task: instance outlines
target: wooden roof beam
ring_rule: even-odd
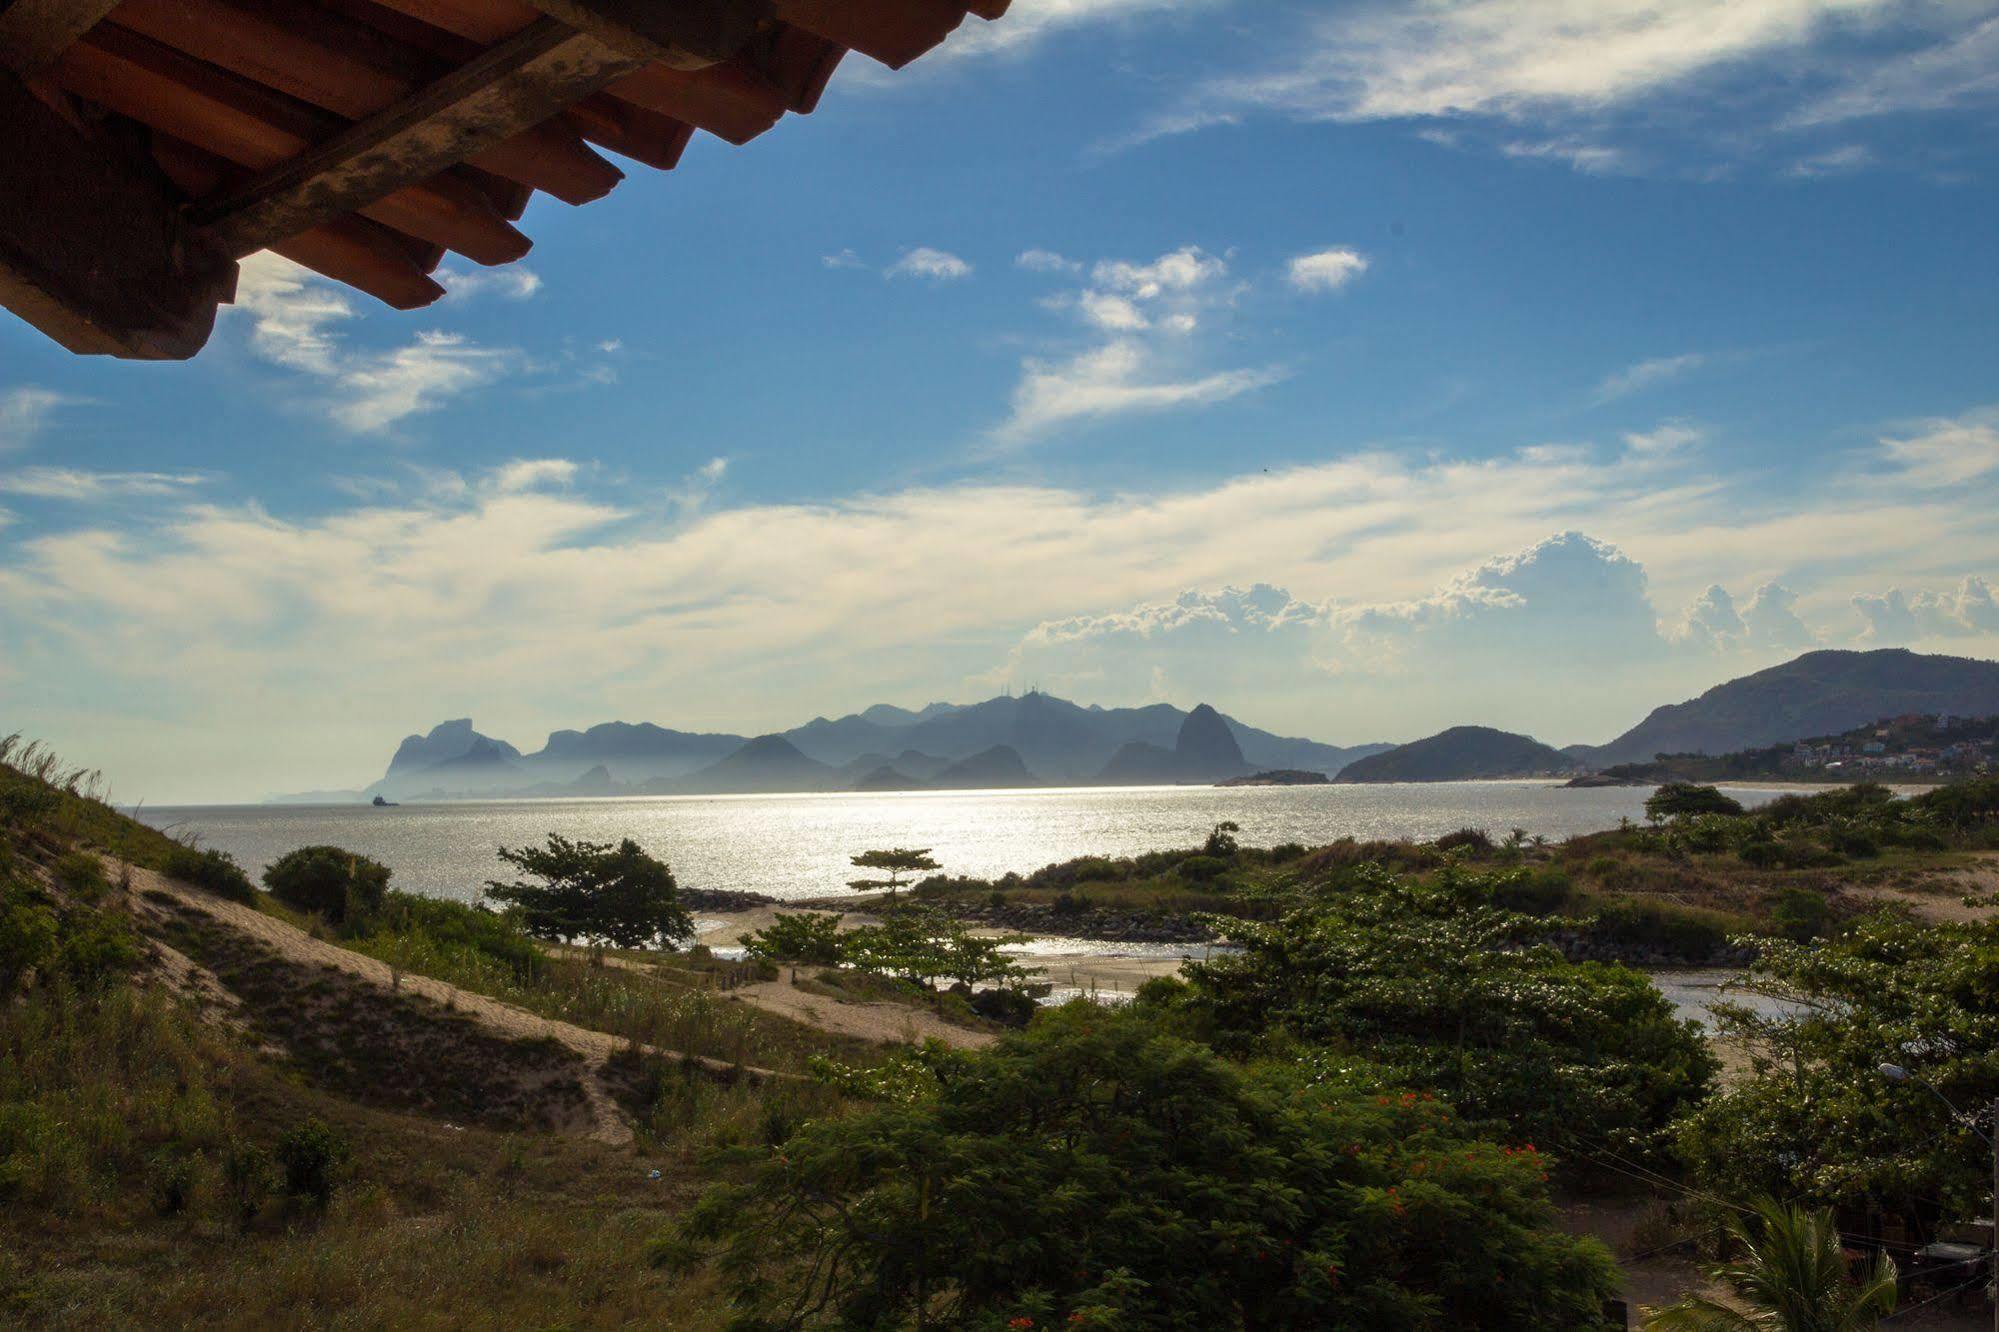
[[[366,25],[300,0],[261,0],[254,6],[234,0],[124,0],[116,16],[117,25],[350,120],[361,120],[386,108],[443,74],[449,66],[429,53],[404,47]],[[471,158],[472,164],[508,179],[546,191],[567,203],[582,204],[603,196],[622,179],[622,173],[587,148],[576,133],[558,121],[533,126]]]
[[[55,70],[61,87],[160,131],[177,135],[224,159],[262,173],[332,137],[342,125],[338,119],[163,46],[109,22],[65,53]],[[496,264],[518,259],[530,250],[530,241],[502,217],[492,196],[464,171],[443,172],[384,197],[358,211],[385,225],[446,246],[481,263]]]
[[[218,198],[196,205],[192,213],[220,245],[234,254],[246,254],[373,202],[441,171],[560,113],[564,108],[643,64],[642,59],[545,18],[397,103]]]
[[[10,74],[0,73],[0,303],[72,352],[138,359],[187,359],[205,345],[220,305],[234,297],[237,267],[232,259],[188,232],[161,179],[56,113]]]
[[[25,80],[45,72],[64,52],[119,4],[121,0],[13,0],[12,4],[0,3],[0,64]]]

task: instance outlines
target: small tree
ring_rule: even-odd
[[[738,937],[748,956],[773,962],[791,962],[835,966],[843,960],[844,947],[839,928],[843,916],[829,913],[798,912],[778,914],[767,929]]]
[[[1221,821],[1213,827],[1203,846],[1202,855],[1225,860],[1233,858],[1238,853],[1239,845],[1236,835],[1241,829],[1235,821]]]
[[[500,848],[499,857],[524,873],[539,879],[541,883],[488,881],[486,896],[520,911],[522,927],[537,938],[566,942],[580,937],[622,948],[671,947],[693,936],[693,921],[678,899],[677,885],[669,867],[628,838],[615,846],[571,840],[551,832],[544,847]]]
[[[935,871],[940,868],[939,863],[930,858],[929,849],[894,848],[868,851],[851,857],[851,864],[857,868],[888,872],[887,879],[862,879],[850,881],[848,886],[856,891],[865,892],[886,889],[892,899],[903,883],[903,875]]]
[[[392,872],[388,867],[368,858],[329,845],[300,847],[269,865],[263,876],[265,886],[275,898],[296,909],[324,916],[330,923],[341,924],[368,918],[381,908]]]
[[[1669,782],[1659,787],[1644,803],[1647,817],[1655,822],[1708,814],[1739,815],[1744,812],[1742,805],[1713,786],[1681,782]]]

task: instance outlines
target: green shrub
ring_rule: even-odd
[[[840,964],[844,953],[840,930],[841,914],[796,912],[778,914],[766,929],[738,938],[749,956],[775,962],[793,962],[832,966]]]
[[[1202,854],[1186,858],[1177,865],[1174,872],[1180,878],[1189,882],[1203,884],[1213,883],[1232,867],[1229,861],[1213,855]]]
[[[1679,819],[1702,815],[1739,815],[1743,813],[1742,805],[1713,786],[1682,782],[1668,782],[1657,789],[1645,802],[1646,817],[1656,822]]]
[[[1537,916],[1553,914],[1569,904],[1574,896],[1573,887],[1567,874],[1556,867],[1507,878],[1494,888],[1493,903],[1502,909]]]
[[[1592,933],[1623,948],[1656,950],[1685,960],[1703,960],[1723,947],[1742,922],[1715,913],[1648,901],[1618,900],[1602,904],[1592,921]]]
[[[804,1124],[738,1182],[706,1196],[684,1227],[655,1244],[655,1260],[683,1265],[714,1243],[740,1326],[942,1327],[961,1328],[1478,1328],[1493,1332],[1596,1332],[1618,1279],[1609,1255],[1595,1242],[1562,1234],[1546,1197],[1545,1164],[1535,1149],[1478,1142],[1439,1102],[1414,1093],[1384,1094],[1381,1080],[1305,1069],[1293,1061],[1240,1068],[1142,1021],[1081,1003],[1048,1014],[984,1053],[943,1056],[936,1077],[914,1068],[914,1087],[887,1089],[885,1104]]]
[[[85,902],[94,902],[106,892],[109,886],[104,874],[102,863],[96,856],[82,851],[70,851],[59,857],[50,868],[50,874],[55,883],[66,892]]]
[[[1824,934],[1832,918],[1832,909],[1823,894],[1808,888],[1794,886],[1782,889],[1778,894],[1772,910],[1772,918],[1780,933],[1794,941],[1807,942]]]
[[[975,991],[969,1001],[972,1011],[979,1016],[1010,1027],[1026,1027],[1039,1008],[1031,996],[1019,988],[999,987]]]
[[[392,873],[386,865],[330,845],[306,846],[283,855],[266,869],[262,881],[276,899],[298,910],[319,915],[335,924],[364,919],[381,909]]]
[[[331,1198],[336,1170],[349,1156],[348,1144],[337,1132],[316,1118],[311,1118],[282,1135],[275,1145],[273,1154],[282,1173],[286,1190],[293,1196],[323,1205]]]
[[[27,973],[42,966],[55,954],[58,944],[58,918],[53,908],[35,894],[20,888],[0,888],[0,1001],[17,986]]]
[[[163,858],[159,868],[164,876],[199,888],[238,903],[254,904],[257,899],[256,888],[231,855],[217,849],[202,850],[191,846],[176,844]]]
[[[1492,852],[1494,844],[1490,836],[1484,829],[1467,827],[1443,835],[1435,839],[1434,845],[1437,850],[1445,852],[1462,849],[1475,856]]]

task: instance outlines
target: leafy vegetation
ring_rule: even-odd
[[[621,948],[670,947],[693,936],[692,918],[679,901],[676,883],[668,865],[649,855],[629,837],[615,846],[568,839],[551,832],[545,846],[499,850],[500,858],[540,882],[487,882],[487,896],[518,911],[525,929],[537,938],[566,942],[581,937]]]
[[[1991,980],[1999,970],[1999,923],[1929,924],[1879,914],[1814,945],[1771,940],[1751,970],[1748,986],[1782,1006],[1775,1016],[1736,1004],[1723,1009],[1722,1035],[1749,1052],[1753,1077],[1735,1083],[1690,1115],[1681,1132],[1681,1152],[1698,1183],[1722,1196],[1800,1198],[1822,1204],[1872,1203],[1921,1223],[1933,1223],[1940,1213],[1977,1214],[1989,1185],[1989,1151],[1943,1100],[1972,1109],[1999,1097],[1999,999]],[[1891,1080],[1879,1071],[1883,1062],[1903,1065],[1937,1091]]]
[[[278,858],[263,873],[264,884],[273,897],[295,909],[318,915],[335,924],[366,918],[381,909],[391,876],[389,868],[366,857],[331,846],[318,845],[299,848]]]
[[[1386,1094],[1364,1077],[1314,1081],[1295,1065],[1236,1066],[1139,1018],[1078,1003],[1041,1019],[988,1054],[934,1058],[932,1093],[802,1127],[742,1182],[713,1192],[660,1248],[662,1259],[682,1264],[714,1244],[744,1327],[1221,1327],[1598,1329],[1615,1270],[1600,1246],[1556,1232],[1537,1153],[1474,1141],[1438,1102],[1409,1093]]]
[[[1704,1096],[1716,1067],[1695,1025],[1676,1019],[1670,1006],[1642,975],[1618,966],[1570,962],[1543,942],[1548,926],[1495,904],[1518,871],[1479,876],[1450,866],[1431,882],[1412,882],[1369,867],[1355,872],[1337,892],[1307,896],[1273,923],[1220,921],[1224,935],[1240,951],[1188,967],[1185,986],[1153,981],[1142,998],[1182,1015],[1228,1050],[1268,1049],[1271,1036],[1364,1054],[1450,1101],[1470,1122],[1585,1155],[1603,1147],[1643,1157],[1662,1154],[1674,1119]]]

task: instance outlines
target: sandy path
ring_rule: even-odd
[[[553,1039],[579,1057],[587,1067],[582,1082],[590,1113],[592,1139],[615,1145],[627,1144],[634,1138],[631,1125],[604,1083],[604,1064],[630,1047],[624,1039],[543,1016],[415,973],[395,975],[386,963],[316,938],[284,921],[243,904],[231,902],[188,887],[135,865],[130,868],[134,909],[163,920],[162,908],[144,897],[148,891],[161,893],[181,904],[200,911],[301,967],[330,967],[385,990],[398,989],[467,1016],[502,1038],[526,1040]],[[764,1068],[736,1066],[720,1059],[655,1050],[669,1058],[687,1060],[717,1073],[742,1073],[764,1078],[785,1076]],[[114,865],[114,874],[128,868]]]
[[[806,991],[792,984],[789,970],[780,980],[741,986],[726,993],[729,999],[741,1001],[830,1033],[884,1043],[916,1044],[933,1038],[955,1048],[976,1049],[990,1045],[998,1038],[992,1033],[951,1024],[925,1008],[890,1002],[852,1002]]]

